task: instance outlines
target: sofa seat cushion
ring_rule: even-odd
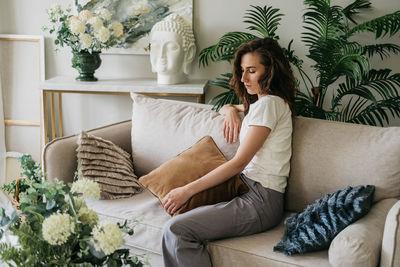
[[[279,225],[272,229],[258,234],[248,236],[231,238],[210,242],[208,245],[208,251],[210,252],[213,263],[213,267],[238,266],[321,266],[330,266],[328,258],[328,250],[307,253],[299,255],[286,256],[282,253],[276,252],[273,251],[273,247],[279,242],[285,230],[283,219]],[[288,217],[291,213],[285,213],[284,218]]]
[[[169,220],[172,217],[166,213],[156,197],[152,195],[150,191],[144,189],[142,193],[133,196],[129,198],[113,200],[93,200],[87,199],[87,204],[88,208],[93,209],[99,216],[100,220],[107,220],[117,222],[122,222],[125,220],[138,220],[139,222],[134,228],[134,234],[131,236],[125,235],[125,246],[138,248],[161,255],[161,244],[162,228],[165,222]]]
[[[330,266],[328,259],[328,251],[313,252],[289,257],[281,253],[273,252],[273,246],[278,243],[284,232],[284,228],[283,219],[279,226],[265,232],[254,235],[227,239],[209,242],[207,248],[211,255],[214,267],[229,266],[288,266],[292,265],[299,266]],[[132,249],[133,248],[150,252],[150,257],[153,257],[156,262],[160,263],[161,248],[162,228],[165,223],[172,217],[166,213],[156,197],[151,194],[146,188],[143,192],[130,198],[115,200],[87,200],[87,204],[89,208],[93,209],[98,213],[101,220],[108,220],[118,222],[122,222],[126,219],[137,219],[140,221],[134,229],[135,233],[131,236],[125,236],[125,246]],[[157,267],[162,265],[157,263],[152,267]]]

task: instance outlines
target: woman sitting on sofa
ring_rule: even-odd
[[[294,104],[295,84],[290,65],[281,48],[276,41],[270,38],[253,40],[239,47],[236,53],[233,68],[233,77],[231,83],[243,104],[238,106],[226,105],[219,111],[225,118],[223,134],[227,142],[236,142],[240,131],[240,145],[235,156],[230,160],[199,179],[184,186],[171,190],[162,201],[163,206],[170,215],[195,194],[219,184],[239,173],[241,178],[249,188],[249,193],[236,197],[230,201],[200,207],[174,217],[165,224],[163,231],[162,247],[164,266],[211,266],[210,257],[204,245],[204,241],[259,233],[273,227],[279,223],[283,214],[283,195],[286,187],[290,166],[292,129],[292,116],[294,112]],[[237,112],[244,112],[245,116],[242,122]]]

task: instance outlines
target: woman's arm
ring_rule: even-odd
[[[237,105],[229,104],[227,104],[223,106],[219,111],[220,114],[223,115],[225,115],[222,113],[224,113],[226,109],[233,108],[237,110],[239,112],[244,112],[244,108],[243,104]]]
[[[243,104],[239,105],[226,104],[219,111],[219,113],[225,117],[223,128],[223,135],[227,143],[237,142],[239,134],[241,127],[241,119],[238,113],[239,112],[244,112],[244,108]]]
[[[239,147],[236,154],[233,158],[202,177],[184,186],[171,190],[161,201],[165,209],[168,213],[172,214],[180,207],[191,197],[196,194],[207,189],[222,183],[242,171],[247,165],[264,143],[270,132],[269,128],[262,126],[250,126],[249,130]]]

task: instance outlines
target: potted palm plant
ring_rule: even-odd
[[[389,69],[375,69],[371,67],[370,58],[376,54],[383,60],[391,55],[400,53],[400,46],[393,43],[374,43],[362,44],[353,38],[361,33],[368,32],[375,34],[376,39],[384,37],[392,37],[400,31],[400,10],[362,23],[356,21],[355,15],[372,7],[369,0],[356,0],[346,7],[331,4],[331,0],[304,0],[306,8],[303,16],[305,32],[302,33],[302,40],[308,48],[307,57],[314,61],[310,68],[317,73],[315,82],[309,78],[302,66],[302,61],[295,55],[290,42],[286,51],[288,58],[299,72],[300,76],[298,83],[299,88],[296,99],[296,109],[297,115],[332,120],[373,125],[388,123],[390,116],[400,117],[400,73],[394,73]],[[231,60],[236,49],[240,44],[253,38],[266,37],[279,38],[274,34],[282,15],[278,9],[252,6],[253,10],[247,12],[244,22],[250,24],[248,30],[257,31],[257,35],[249,33],[231,32],[222,36],[217,44],[201,51],[199,64],[203,66],[208,65],[209,61]],[[224,78],[217,79],[213,84],[226,87],[229,91],[219,95],[214,98],[216,110],[226,103],[233,103],[238,100],[231,96],[235,93],[228,86],[230,74],[224,74]],[[333,96],[329,104],[326,99],[328,94]]]

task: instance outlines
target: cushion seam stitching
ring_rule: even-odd
[[[294,265],[301,266],[303,265],[298,265],[295,263],[288,262],[280,260],[273,259],[268,257],[264,257],[256,254],[252,252],[250,252],[244,251],[239,249],[226,246],[214,243],[207,243],[211,246],[221,247],[237,251],[247,254],[262,258],[266,258],[273,261],[289,264]]]

